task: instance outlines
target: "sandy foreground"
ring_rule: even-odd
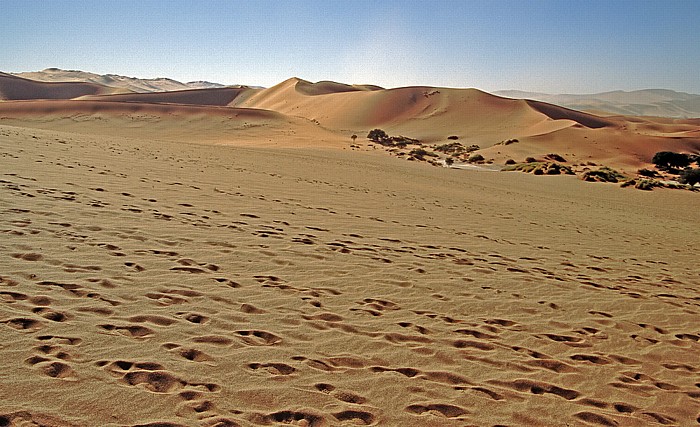
[[[422,426],[596,426],[698,425],[700,421],[700,273],[697,266],[700,200],[696,194],[666,190],[646,192],[558,177],[436,168],[383,155],[337,149],[214,146],[67,133],[2,125],[0,129],[0,361],[0,426],[247,426],[270,425],[326,426],[345,425]]]

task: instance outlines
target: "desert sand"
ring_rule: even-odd
[[[700,274],[696,265],[700,199],[696,193],[663,189],[647,192],[584,182],[575,177],[440,168],[392,156],[363,139],[372,126],[438,143],[454,133],[465,143],[479,143],[494,160],[553,152],[630,169],[648,164],[647,153],[662,148],[699,152],[698,121],[596,116],[538,102],[500,98],[475,90],[423,88],[386,89],[291,79],[275,87],[192,95],[128,94],[77,100],[6,101],[0,103],[0,255],[3,267],[0,273],[0,425],[85,426],[350,426],[597,426],[698,425],[700,419]],[[519,144],[495,145],[509,136],[519,138]]]

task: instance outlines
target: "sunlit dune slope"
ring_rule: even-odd
[[[277,112],[257,109],[153,103],[123,102],[84,100],[46,100],[42,101],[11,101],[0,103],[0,120],[3,124],[74,132],[84,134],[116,135],[139,138],[191,142],[222,143],[269,145],[306,145],[313,144],[322,146],[338,139],[334,134],[304,119],[289,117]]]
[[[475,89],[457,89],[426,87],[408,87],[385,90],[327,82],[313,84],[293,77],[269,89],[260,91],[239,102],[234,101],[233,105],[272,110],[317,121],[323,126],[337,130],[363,130],[375,127],[382,127],[394,133],[405,133],[423,140],[443,139],[446,131],[468,137],[479,137],[487,134],[497,139],[515,134],[534,134],[551,131],[579,123],[585,126],[596,127],[614,124],[591,115],[570,110],[543,107],[538,108],[525,101],[500,98]]]

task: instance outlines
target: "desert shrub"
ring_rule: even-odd
[[[662,151],[658,152],[653,156],[652,161],[657,167],[661,169],[680,168],[685,167],[690,165],[691,159],[689,155],[681,153],[677,153],[668,151]]]
[[[652,179],[639,179],[641,180],[637,181],[634,187],[641,190],[650,191],[655,187],[659,186],[658,182]]]
[[[445,161],[446,165],[450,166],[451,165],[455,162],[454,161],[452,158],[446,158]]]
[[[450,140],[458,140],[459,138],[459,137],[455,135],[451,135],[450,137],[449,135],[447,139]]]
[[[483,156],[480,154],[475,154],[471,156],[470,156],[468,160],[468,162],[472,163],[477,162],[481,162],[485,160]]]
[[[693,186],[697,183],[700,183],[700,168],[693,168],[695,169],[688,168],[681,172],[679,182]]]
[[[631,180],[624,181],[620,186],[623,188],[625,188],[631,186],[635,186],[637,182],[635,179],[631,179]]]
[[[414,149],[408,154],[415,158],[421,160],[425,160],[425,156],[436,157],[437,157],[437,154],[428,151],[422,148],[416,148]]]
[[[533,163],[538,162],[536,161],[538,160],[533,157],[527,157],[525,160],[526,163]]]
[[[507,159],[505,162],[505,165],[514,165],[516,163],[515,160],[511,159]]]
[[[480,148],[480,146],[475,144],[473,145],[471,145],[465,148],[465,151],[469,153],[475,151],[479,150]]]
[[[453,142],[444,144],[435,147],[435,151],[442,152],[446,154],[460,155],[468,153],[479,150],[481,146],[475,145],[471,145],[467,147],[458,142]]]
[[[399,135],[400,136],[396,136],[388,137],[388,139],[397,145],[402,145],[404,146],[410,144],[420,144],[420,142],[418,139],[410,138],[405,136]]]
[[[351,138],[353,142],[353,144],[356,140],[358,136],[355,134],[354,133],[351,137]]]
[[[573,175],[575,174],[571,168],[567,166],[555,163],[547,162],[529,162],[531,163],[509,164],[501,170],[506,171],[518,171],[528,173],[532,173],[536,175],[558,175],[562,174]]]
[[[459,154],[465,151],[465,147],[460,143],[454,142],[440,145],[435,147],[435,151],[442,152],[447,154],[451,154],[455,153]]]
[[[582,177],[583,181],[596,182],[609,182],[616,183],[621,180],[626,178],[624,175],[613,169],[606,167],[602,167],[597,170],[590,170],[585,172]]]
[[[421,160],[423,160],[425,155],[429,154],[428,153],[425,149],[421,148],[415,148],[409,153],[411,156]]]
[[[638,172],[639,175],[646,177],[653,178],[661,176],[655,171],[647,169],[639,169]]]
[[[554,153],[550,153],[545,156],[546,159],[552,160],[557,162],[561,162],[563,163],[568,162],[563,157],[559,155]]]
[[[509,139],[505,141],[504,140],[503,145],[508,145],[519,142],[519,140],[517,139]]]

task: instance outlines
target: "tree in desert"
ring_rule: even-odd
[[[680,168],[688,166],[691,162],[691,158],[686,154],[667,151],[662,151],[655,154],[652,161],[657,167],[661,169]]]
[[[380,129],[373,129],[368,133],[367,138],[372,141],[377,143],[381,143],[387,140],[389,137],[386,132]]]

